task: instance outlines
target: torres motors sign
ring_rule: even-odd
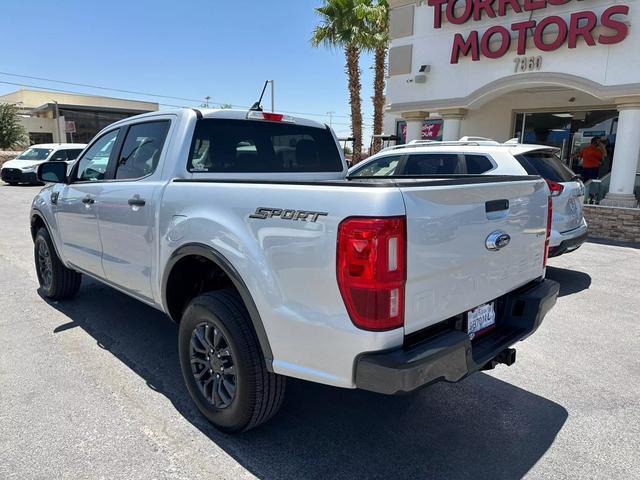
[[[624,21],[629,12],[628,5],[617,4],[607,8],[600,16],[589,10],[572,13],[567,21],[559,16],[551,15],[538,20],[527,20],[514,23],[508,26],[494,25],[482,33],[476,30],[466,34],[458,33],[454,36],[451,58],[452,65],[458,63],[461,56],[470,56],[473,61],[479,61],[481,56],[492,59],[500,58],[510,51],[512,44],[516,42],[518,55],[525,55],[527,51],[527,41],[531,32],[535,47],[541,51],[548,52],[556,50],[567,44],[569,48],[576,48],[579,41],[583,40],[589,46],[614,44],[622,42],[627,36],[629,31],[628,24]],[[537,11],[579,0],[428,0],[428,4],[434,8],[434,29],[442,28],[444,18],[452,25],[461,25],[471,21],[479,21],[485,18],[505,17],[511,11],[517,13]],[[599,25],[606,29],[598,29]],[[603,31],[596,33],[596,29]]]

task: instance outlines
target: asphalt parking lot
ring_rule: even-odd
[[[358,391],[347,391],[291,380],[284,406],[277,418],[258,430],[238,436],[226,436],[211,428],[193,407],[182,382],[177,356],[177,329],[163,315],[107,287],[85,279],[80,295],[72,302],[49,304],[38,295],[28,225],[29,204],[38,187],[0,187],[0,478],[216,479],[442,478],[507,479],[522,478],[640,478],[640,249],[589,243],[575,253],[551,261],[548,276],[562,283],[561,298],[537,334],[518,346],[518,363],[475,375],[458,384],[438,384],[407,397],[385,397]]]

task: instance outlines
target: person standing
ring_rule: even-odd
[[[591,144],[585,148],[580,152],[580,156],[582,159],[581,167],[582,165],[583,175],[585,180],[590,180],[597,179],[599,175],[599,169],[603,161],[607,156],[607,151],[600,138],[595,137],[591,140]]]

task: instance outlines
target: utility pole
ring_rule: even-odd
[[[211,97],[210,96],[206,96],[205,99],[205,108],[209,108],[209,101]]]
[[[60,124],[59,117],[60,119],[58,102],[54,100],[53,101],[53,102],[55,106],[55,115],[57,127],[58,137],[58,143],[63,143],[62,140],[62,135],[60,127]]]
[[[332,127],[332,123],[333,115],[337,112],[333,111],[326,112],[327,115],[329,115],[329,126]]]

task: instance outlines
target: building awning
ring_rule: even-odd
[[[150,109],[137,109],[123,108],[88,105],[64,104],[58,103],[57,108],[61,110],[82,111],[112,113],[117,113],[135,115],[155,111]],[[55,103],[51,102],[36,107],[31,110],[32,114],[49,111],[54,111],[56,107]]]

